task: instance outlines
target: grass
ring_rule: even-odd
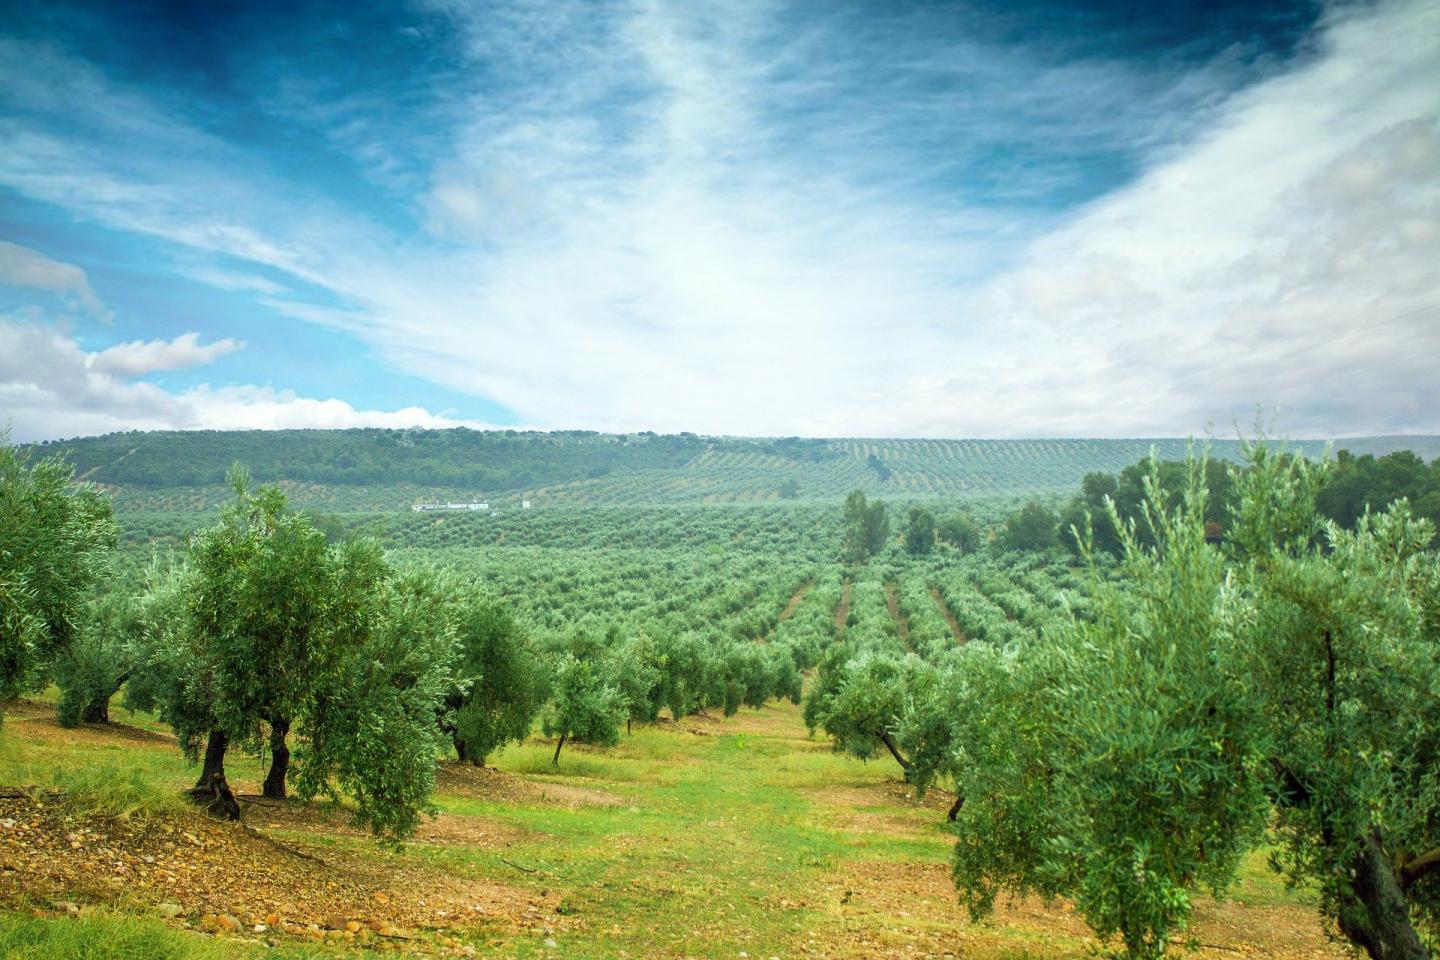
[[[73,917],[49,917],[13,913],[0,916],[0,960],[245,960],[262,957],[272,960],[331,960],[342,956],[352,960],[388,956],[348,946],[314,945],[283,945],[277,949],[210,937],[175,929],[157,919],[105,909],[88,908]]]
[[[101,817],[118,820],[145,819],[174,819],[190,808],[175,790],[160,787],[133,766],[121,767],[108,762],[102,765],[82,766],[57,770],[50,779],[52,785],[64,791],[62,803],[70,814],[77,817]]]
[[[108,911],[87,911],[74,918],[45,918],[13,914],[5,917],[0,924],[0,957],[4,960],[164,960],[229,960],[239,955],[233,947],[223,942],[193,934],[183,934],[154,919],[125,915]]]
[[[993,922],[973,926],[959,907],[949,877],[950,844],[943,817],[949,798],[938,793],[919,805],[904,792],[889,761],[859,762],[806,737],[796,707],[784,703],[732,717],[637,728],[611,751],[567,746],[557,769],[550,764],[554,743],[532,742],[499,752],[491,761],[498,771],[452,770],[436,800],[447,829],[392,853],[365,838],[301,822],[269,832],[338,860],[358,856],[375,865],[503,886],[554,911],[552,922],[521,913],[469,939],[485,956],[592,958],[687,957],[871,957],[954,954],[988,959],[1092,957],[1095,946],[1082,923],[1061,905],[1003,902]],[[129,729],[60,731],[29,707],[0,729],[0,782],[63,783],[107,816],[165,816],[167,798],[194,779],[172,742],[127,738]],[[138,900],[128,911],[118,902],[76,918],[31,918],[23,908],[0,914],[0,958],[102,957],[225,958],[262,955],[236,942],[202,938],[146,917]],[[1226,901],[1203,901],[1195,940],[1274,955],[1325,955],[1328,949],[1307,897],[1287,890],[1256,854]],[[267,958],[361,956],[359,949],[282,942]],[[544,947],[546,921],[555,923],[558,951]]]

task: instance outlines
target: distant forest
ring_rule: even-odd
[[[63,452],[75,466],[77,477],[118,488],[124,508],[153,511],[210,509],[232,463],[244,463],[257,483],[288,482],[310,487],[296,492],[297,504],[329,510],[389,509],[425,497],[538,495],[540,504],[756,502],[768,500],[839,500],[857,488],[873,496],[927,500],[1029,495],[1065,496],[1094,472],[1114,474],[1153,452],[1163,460],[1183,459],[1189,442],[1177,439],[1047,440],[966,440],[753,438],[559,431],[476,431],[462,428],[443,430],[405,429],[129,432],[39,444],[32,450],[39,455]],[[1352,450],[1336,483],[1344,487],[1415,489],[1414,472],[1430,475],[1426,463],[1440,455],[1440,437],[1377,437],[1338,441],[1336,448]],[[1236,440],[1215,440],[1211,456],[1234,462],[1241,452]],[[1405,462],[1370,459],[1408,448],[1417,455]],[[210,494],[174,503],[173,491],[212,490]],[[1138,481],[1133,476],[1118,498],[1138,501]],[[1309,440],[1292,448],[1315,457],[1323,444]],[[1336,503],[1337,515],[1354,507]]]
[[[36,452],[65,451],[81,475],[96,482],[143,487],[205,486],[222,483],[231,463],[244,462],[257,482],[282,480],[333,485],[358,485],[408,483],[493,490],[506,490],[648,470],[678,468],[708,450],[761,452],[809,461],[834,456],[823,441],[796,440],[756,441],[704,438],[689,433],[612,435],[586,431],[540,432],[457,430],[400,430],[378,429],[327,430],[134,432],[41,444]]]

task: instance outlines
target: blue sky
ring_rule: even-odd
[[[1440,235],[1440,4],[1079,3],[544,2],[3,4],[0,17],[0,410],[18,440],[130,429],[452,424],[808,435],[1123,436],[1226,432],[1262,410],[1280,430],[1304,436],[1440,431]]]

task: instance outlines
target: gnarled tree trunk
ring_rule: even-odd
[[[452,736],[452,742],[456,751],[457,758],[460,762],[483,768],[485,764],[485,757],[477,755],[471,752],[463,740],[457,736]]]
[[[1377,838],[1372,834],[1367,837],[1351,864],[1353,879],[1348,892],[1341,893],[1337,920],[1342,933],[1356,945],[1364,949],[1373,960],[1428,960],[1429,955],[1410,922],[1409,907],[1393,865],[1386,856]]]
[[[558,761],[561,751],[567,740],[568,734],[562,734],[558,743],[554,754],[552,758],[552,766],[558,766]]]
[[[106,692],[99,693],[83,708],[80,718],[83,723],[109,723],[108,709],[110,701],[128,679],[129,670],[115,679],[113,683]]]
[[[228,747],[228,736],[221,730],[212,730],[209,734],[201,773],[195,785],[195,789],[208,789],[211,785],[216,774],[224,779],[224,763],[226,751]]]
[[[272,762],[262,787],[262,796],[272,799],[285,799],[287,795],[286,782],[290,757],[287,741],[290,724],[288,719],[280,718],[271,720],[270,744],[272,755]]]
[[[888,733],[881,733],[880,739],[892,756],[902,768],[905,772],[907,783],[909,779],[909,772],[911,768],[911,762],[900,753],[897,747]]]

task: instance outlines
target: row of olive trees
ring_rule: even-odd
[[[30,466],[11,447],[1,447],[6,511],[0,529],[3,569],[5,695],[39,688],[52,677],[61,688],[60,719],[65,724],[106,721],[111,700],[123,687],[126,706],[155,712],[172,726],[186,755],[203,763],[196,792],[229,798],[224,761],[233,749],[271,752],[264,796],[346,794],[354,800],[358,820],[378,833],[400,837],[414,829],[431,793],[436,755],[451,744],[461,760],[480,764],[505,743],[526,738],[539,716],[545,735],[557,737],[556,761],[567,741],[613,745],[623,724],[655,720],[663,707],[677,717],[714,707],[727,713],[780,696],[798,700],[806,651],[779,644],[763,647],[733,637],[675,633],[656,640],[612,629],[598,639],[579,634],[547,650],[535,645],[505,608],[487,600],[471,582],[442,570],[395,570],[375,541],[357,537],[332,546],[305,515],[292,512],[277,487],[250,488],[243,471],[232,476],[235,495],[214,526],[191,537],[182,561],[150,565],[140,584],[103,583],[115,537],[107,500],[57,460]]]
[[[242,472],[234,476],[235,499],[223,508],[218,524],[192,537],[182,562],[149,569],[143,590],[104,586],[115,536],[108,501],[92,487],[73,484],[73,470],[55,458],[32,465],[8,444],[0,450],[0,694],[7,698],[58,681],[62,723],[106,720],[110,698],[124,685],[127,706],[152,710],[173,727],[184,752],[204,763],[197,789],[228,798],[224,763],[231,748],[269,746],[272,758],[264,795],[284,798],[290,783],[302,797],[345,794],[355,802],[358,821],[380,834],[401,837],[414,829],[432,791],[435,757],[449,736],[464,757],[481,758],[508,740],[526,736],[547,692],[525,637],[511,619],[456,577],[394,571],[375,542],[361,539],[331,547],[305,516],[290,512],[278,488],[250,489]]]
[[[1229,887],[1244,856],[1264,845],[1287,879],[1319,888],[1323,911],[1344,937],[1376,958],[1422,958],[1440,939],[1440,558],[1428,546],[1435,531],[1400,501],[1344,530],[1321,519],[1314,504],[1331,468],[1256,447],[1230,477],[1236,502],[1226,544],[1207,539],[1206,463],[1192,462],[1177,498],[1153,468],[1145,481],[1145,536],[1110,510],[1123,558],[1120,577],[1096,575],[1088,618],[1061,619],[1018,648],[974,641],[926,661],[873,647],[830,650],[807,703],[807,720],[836,736],[838,746],[865,756],[884,748],[919,789],[940,783],[956,789],[954,878],[971,912],[984,916],[1002,891],[1068,897],[1101,937],[1119,937],[1132,957],[1157,957],[1185,930],[1195,892]]]

